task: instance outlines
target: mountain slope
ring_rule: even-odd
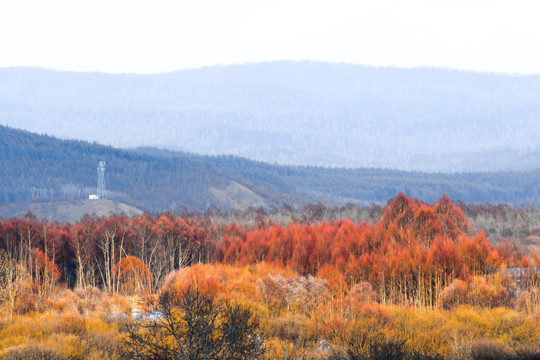
[[[540,135],[540,76],[518,76],[431,69],[397,69],[311,62],[275,62],[269,63],[207,68],[154,75],[75,73],[22,68],[0,69],[0,123],[66,138],[94,141],[119,147],[151,146],[211,155],[230,154],[273,163],[300,165],[355,167],[375,167],[442,172],[524,170],[540,167],[538,139]]]
[[[45,218],[62,222],[67,222],[78,221],[86,214],[99,216],[98,217],[124,214],[129,217],[138,216],[143,213],[141,210],[129,205],[106,199],[93,200],[85,199],[80,199],[76,200],[31,201],[25,201],[14,203],[0,207],[0,216],[5,218],[12,217],[17,217],[22,218],[29,210],[39,219]]]
[[[96,190],[97,168],[98,161],[106,161],[105,181],[109,199],[122,202],[152,212],[184,209],[203,211],[213,205],[223,209],[254,207],[273,207],[286,203],[299,208],[309,203],[321,201],[332,204],[384,202],[402,192],[432,204],[444,193],[453,199],[479,203],[486,202],[516,204],[540,203],[540,169],[520,172],[468,173],[459,174],[427,173],[365,168],[353,169],[313,167],[278,166],[231,156],[204,156],[145,148],[130,151],[79,141],[63,140],[0,126],[0,205],[32,201],[85,199]]]

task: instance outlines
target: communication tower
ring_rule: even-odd
[[[105,176],[104,178],[105,170],[105,161],[100,161],[97,170],[98,175],[97,186],[97,195],[99,199],[104,199],[105,197]]]

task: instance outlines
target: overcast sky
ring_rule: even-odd
[[[317,60],[371,65],[408,67],[429,66],[485,71],[540,74],[540,1],[534,0],[374,0],[370,1],[220,0],[161,1],[154,0],[7,0],[0,3],[0,67],[33,66],[64,70],[87,71],[153,73],[212,65],[281,60]]]

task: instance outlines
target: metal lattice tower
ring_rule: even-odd
[[[104,175],[105,171],[105,161],[100,161],[97,170],[98,175],[97,186],[97,194],[100,199],[104,199],[105,197],[105,179]]]

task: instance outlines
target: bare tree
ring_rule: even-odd
[[[144,319],[130,322],[127,327],[126,358],[133,359],[172,359],[195,360],[201,359],[208,360],[218,359],[231,360],[257,359],[264,353],[263,338],[259,329],[260,325],[258,318],[249,309],[236,304],[230,304],[217,301],[213,296],[192,288],[188,289],[179,294],[172,290],[165,291],[160,295],[156,308]]]
[[[0,250],[0,304],[5,304],[9,310],[9,317],[11,322],[13,319],[13,314],[17,297],[23,292],[26,286],[30,281],[30,276],[26,270],[25,266],[18,263],[14,260],[10,258],[4,250]]]

